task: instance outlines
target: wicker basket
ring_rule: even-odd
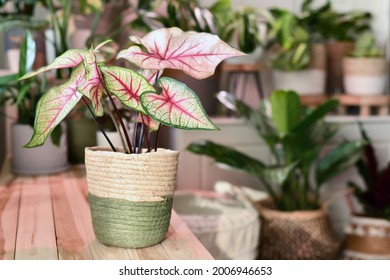
[[[266,259],[270,260],[274,259],[285,260],[294,259],[299,260],[322,259],[337,259],[339,254],[340,243],[331,229],[326,213],[323,209],[311,211],[303,211],[283,212],[270,209],[261,205],[260,210],[261,224],[260,247],[260,259]]]
[[[343,252],[343,258],[347,259],[378,260],[380,259],[385,260],[390,260],[390,221],[382,219],[365,217],[354,215],[345,230],[346,235],[346,239]]]
[[[92,147],[85,150],[85,158],[90,206],[94,231],[97,239],[107,245],[129,248],[138,248],[151,246],[160,242],[164,239],[168,229],[170,221],[172,202],[175,186],[178,158],[179,152],[163,149],[159,149],[155,152],[136,154],[113,153],[107,148]]]

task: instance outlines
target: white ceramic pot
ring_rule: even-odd
[[[343,81],[345,90],[347,94],[356,95],[380,95],[384,93],[386,84],[386,58],[359,58],[345,57],[343,60],[343,74],[344,72]]]
[[[275,70],[272,72],[273,76],[274,90],[284,89],[287,90],[292,90],[296,91],[299,95],[320,95],[324,94],[325,90],[326,76],[326,71],[319,69],[304,69],[306,70],[292,71],[283,71]]]
[[[69,169],[69,164],[67,158],[67,148],[66,129],[66,125],[62,123],[62,134],[59,147],[53,144],[50,137],[46,140],[45,144],[39,147],[33,148],[25,148],[23,147],[30,139],[33,134],[33,130],[31,126],[22,124],[13,124],[11,137],[12,137],[12,171],[19,174],[28,174],[32,175],[41,174],[47,174],[59,172]]]

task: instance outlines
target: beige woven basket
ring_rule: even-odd
[[[310,211],[302,211],[284,212],[270,209],[266,207],[260,207],[261,226],[260,243],[260,259],[292,260],[331,259],[337,259],[339,254],[340,243],[331,229],[326,213],[323,209]]]
[[[108,148],[93,147],[85,149],[85,159],[89,197],[93,226],[96,237],[99,241],[107,245],[130,248],[137,248],[155,245],[164,239],[168,229],[170,221],[172,202],[175,186],[179,152],[159,148],[156,152],[137,154],[114,153]]]

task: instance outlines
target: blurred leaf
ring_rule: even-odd
[[[23,41],[20,48],[19,67],[19,74],[18,72],[19,77],[21,77],[31,70],[35,60],[36,50],[36,44],[31,32],[27,31],[26,32]]]
[[[60,146],[60,142],[62,133],[62,127],[61,125],[57,125],[52,132],[50,136],[51,136],[52,143],[56,146]]]
[[[301,103],[300,98],[296,92],[292,91],[279,90],[272,93],[270,100],[272,108],[272,118],[273,122],[281,137],[289,133],[299,122],[301,117],[302,111]]]
[[[317,188],[319,188],[322,184],[338,175],[340,172],[354,164],[361,158],[363,150],[364,142],[362,141],[350,141],[341,144],[328,153],[322,158],[320,160],[316,168],[316,176]]]
[[[301,134],[312,128],[314,126],[326,116],[326,115],[337,107],[339,103],[338,100],[332,99],[330,99],[325,102],[317,107],[302,119],[292,130],[294,133]]]
[[[187,148],[191,152],[202,155],[206,155],[214,159],[216,162],[228,165],[232,168],[239,170],[244,171],[256,177],[260,176],[265,165],[265,164],[258,160],[244,154],[229,147],[222,145],[209,141],[198,141],[190,144]]]

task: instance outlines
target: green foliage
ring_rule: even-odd
[[[41,85],[36,78],[29,81],[19,81],[18,79],[31,70],[35,57],[35,51],[36,49],[34,40],[31,33],[27,31],[26,33],[20,49],[19,66],[19,73],[0,77],[0,105],[4,105],[7,101],[18,107],[18,123],[33,125],[35,114],[35,109],[38,101],[42,94]]]
[[[361,34],[370,29],[371,14],[364,11],[354,11],[342,13],[334,11],[330,1],[326,1],[323,5],[317,8],[313,8],[313,0],[306,0],[302,3],[300,15],[296,15],[289,11],[283,9],[275,8],[270,9],[272,17],[269,18],[268,23],[269,28],[267,43],[268,48],[276,48],[276,52],[271,59],[271,64],[272,68],[284,71],[292,71],[304,69],[308,64],[310,60],[310,45],[314,43],[323,43],[329,41],[353,41]]]
[[[274,8],[270,10],[272,17],[269,22],[268,41],[268,45],[274,46],[277,50],[271,61],[272,68],[284,71],[289,71],[300,70],[304,68],[308,65],[310,58],[310,52],[309,48],[310,38],[309,34],[301,24],[299,18],[287,10]]]
[[[360,130],[362,139],[365,141],[363,157],[355,164],[357,170],[360,175],[364,185],[363,187],[354,182],[350,181],[348,184],[353,190],[356,197],[363,207],[365,214],[370,217],[390,219],[390,189],[389,185],[390,179],[390,163],[385,168],[381,169],[378,166],[377,156],[371,141],[364,129],[362,124],[359,123]]]
[[[329,0],[323,5],[318,8],[312,8],[314,0],[305,0],[302,4],[301,9],[302,15],[300,19],[301,23],[309,33],[315,42],[324,42],[333,40],[338,41],[354,41],[361,33],[370,29],[370,22],[373,16],[368,12],[355,10],[347,12],[338,12],[334,10]]]
[[[233,148],[208,141],[192,142],[186,149],[197,154],[209,156],[217,162],[247,173],[259,179],[267,190],[275,203],[277,209],[287,211],[316,209],[320,206],[319,193],[322,186],[327,182],[358,161],[362,153],[363,141],[345,141],[341,143],[337,143],[333,149],[329,151],[325,148],[340,127],[324,123],[324,117],[338,106],[338,101],[331,99],[312,110],[307,109],[302,106],[298,95],[292,91],[277,91],[272,93],[269,101],[265,101],[259,110],[255,110],[243,102],[235,99],[231,95],[219,96],[220,101],[226,106],[235,110],[239,116],[243,117],[254,127],[269,149],[273,157],[272,164],[267,164],[242,153]]]
[[[354,49],[351,54],[352,57],[381,57],[384,55],[383,54],[379,49],[376,44],[376,40],[373,33],[371,32],[366,32],[360,35],[355,43]]]
[[[198,0],[166,0],[167,7],[165,16],[152,11],[158,7],[153,5],[149,5],[138,10],[138,18],[132,23],[132,27],[148,31],[165,27],[178,27],[185,31],[189,31],[206,32],[218,35],[223,41],[232,43],[245,53],[250,53],[261,45],[259,26],[260,20],[263,16],[261,10],[246,6],[241,7],[237,10],[233,10],[231,0],[216,0],[210,7],[203,7]]]

